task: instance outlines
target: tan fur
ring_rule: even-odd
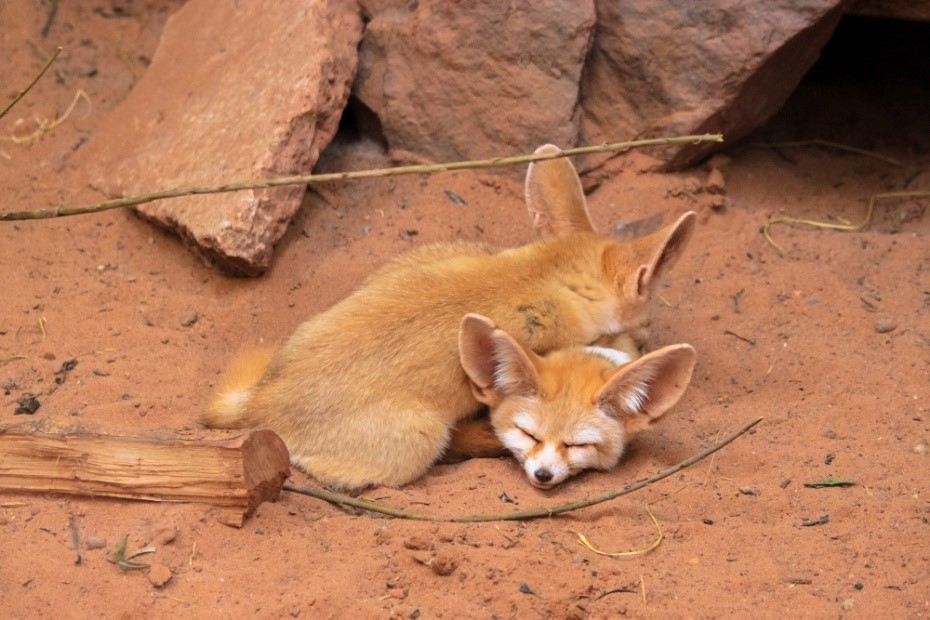
[[[688,344],[669,345],[620,366],[585,347],[569,347],[541,356],[527,350],[487,318],[472,313],[463,319],[460,335],[460,360],[469,377],[476,400],[490,407],[489,418],[473,421],[458,428],[450,449],[459,459],[494,454],[508,448],[524,466],[530,483],[548,489],[584,469],[610,469],[616,465],[629,439],[636,433],[656,423],[676,404],[689,384],[696,358],[695,350]],[[499,442],[496,446],[490,438],[492,432]]]
[[[230,427],[249,426],[270,428],[280,434],[290,450],[292,461],[330,486],[358,489],[373,484],[402,485],[422,475],[446,448],[452,427],[479,408],[459,363],[458,332],[462,317],[471,311],[490,317],[528,349],[542,353],[572,345],[589,343],[627,331],[640,337],[650,289],[657,278],[675,259],[693,229],[695,214],[686,214],[671,227],[625,246],[593,231],[575,171],[566,159],[531,165],[527,179],[528,206],[532,213],[546,214],[548,239],[496,253],[479,244],[457,243],[424,247],[395,259],[373,274],[355,293],[298,327],[254,385],[237,385],[235,391],[248,393],[240,403],[218,394],[203,418],[208,426]]]
[[[218,385],[214,396],[201,418],[208,426],[226,428],[240,428],[248,426],[247,420],[243,413],[245,403],[248,399],[250,389],[262,378],[276,351],[272,348],[249,348],[241,350],[231,361]]]

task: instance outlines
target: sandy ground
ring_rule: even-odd
[[[627,156],[589,197],[594,218],[603,231],[625,221],[698,209],[702,225],[662,292],[652,344],[690,342],[699,352],[698,371],[682,402],[661,426],[639,437],[616,471],[583,475],[550,492],[533,489],[512,459],[478,460],[438,468],[403,490],[374,489],[364,495],[420,512],[447,515],[500,512],[552,505],[616,489],[678,462],[760,415],[763,424],[711,458],[636,494],[563,516],[521,523],[427,524],[359,514],[288,492],[237,529],[220,524],[210,506],[14,494],[0,495],[0,616],[45,617],[536,617],[890,616],[916,618],[930,616],[930,389],[930,251],[925,199],[882,202],[869,229],[850,233],[778,226],[771,229],[781,254],[759,234],[765,218],[784,213],[833,222],[860,221],[870,194],[930,189],[927,88],[906,66],[894,72],[856,60],[818,71],[757,139],[780,141],[820,136],[900,158],[904,166],[824,148],[733,148],[726,169],[728,206],[714,211],[702,168],[673,175],[652,174],[645,154]],[[231,352],[246,343],[282,341],[301,320],[339,300],[385,259],[421,243],[462,238],[509,247],[532,239],[516,174],[460,173],[329,186],[310,194],[265,278],[229,279],[200,264],[176,239],[124,211],[56,220],[0,224],[0,424],[16,423],[19,399],[38,393],[41,405],[31,419],[102,427],[114,433],[196,430],[198,414]],[[57,43],[67,48],[50,73],[0,124],[0,136],[29,134],[36,121],[62,114],[80,89],[86,93],[66,120],[28,145],[0,140],[0,181],[4,211],[97,201],[80,169],[80,148],[143,72],[173,0],[107,5],[62,2],[45,38],[47,4],[18,0],[0,5],[3,100],[28,82]],[[124,536],[133,550],[155,540],[151,572],[122,572],[105,558]],[[649,501],[665,537],[655,552],[628,558],[600,557],[578,545],[576,531],[610,552],[643,548],[657,537],[643,506]],[[383,165],[370,150],[352,147],[328,155],[327,167]],[[853,480],[854,487],[815,489],[804,484],[832,477]],[[899,33],[868,47],[874,57],[907,39]],[[83,561],[76,565],[69,520],[77,524]],[[71,358],[79,361],[58,386],[54,374]],[[449,200],[446,189],[465,199],[464,207]],[[93,537],[106,541],[102,549],[86,548]],[[298,472],[295,482],[314,484]]]

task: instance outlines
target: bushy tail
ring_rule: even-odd
[[[273,348],[253,348],[242,350],[236,354],[220,381],[214,395],[202,416],[202,421],[206,426],[214,428],[241,428],[249,426],[249,421],[245,415],[251,389],[261,379],[275,352]]]

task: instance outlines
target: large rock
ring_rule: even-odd
[[[151,65],[128,97],[114,110],[87,148],[84,161],[93,168],[94,185],[110,195],[128,195],[176,186],[203,185],[309,172],[335,132],[355,74],[361,21],[356,4],[342,0],[276,0],[272,2],[220,2],[192,0],[169,19]],[[205,259],[236,275],[255,275],[268,268],[272,250],[300,203],[305,187],[301,186],[188,197],[141,206],[138,213],[176,231]]]
[[[579,85],[583,64],[590,48],[595,22],[594,0],[476,0],[471,2],[363,0],[363,7],[370,19],[360,51],[358,76],[353,95],[379,119],[383,136],[395,161],[431,160],[448,161],[527,152],[548,141],[568,146],[577,142],[580,124]]]
[[[915,21],[930,21],[930,3],[926,0],[854,0],[850,6],[848,12],[854,14],[872,17],[903,19]]]
[[[637,136],[652,136],[722,132],[729,144],[744,136],[775,114],[817,58],[842,15],[843,0],[777,0],[762,2],[739,0],[710,0],[694,3],[657,0],[634,2],[597,0],[597,36],[586,71],[582,88],[585,138],[588,142],[615,141]],[[680,168],[695,162],[715,147],[712,143],[665,149],[660,155],[670,168]]]

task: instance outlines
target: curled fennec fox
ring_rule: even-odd
[[[499,455],[505,449],[512,453],[522,465],[530,482],[539,488],[551,488],[584,469],[608,470],[617,464],[628,440],[633,434],[654,424],[678,401],[690,382],[696,358],[695,350],[688,344],[669,345],[635,359],[625,352],[598,346],[578,346],[559,349],[540,356],[525,348],[486,317],[470,314],[463,319],[460,332],[460,358],[476,399],[489,407],[490,430],[486,418],[462,422],[455,428],[451,449],[460,457]]]
[[[479,408],[459,361],[458,334],[462,317],[471,312],[487,316],[529,350],[542,353],[569,346],[592,343],[606,337],[624,339],[629,349],[641,344],[648,328],[648,300],[657,280],[678,257],[692,234],[696,215],[687,213],[667,228],[624,245],[594,231],[577,174],[567,159],[554,159],[530,165],[526,182],[527,206],[546,239],[497,253],[479,244],[457,243],[424,247],[394,259],[372,275],[358,290],[326,311],[304,322],[277,353],[246,354],[235,362],[203,416],[205,425],[224,428],[263,427],[276,431],[288,446],[292,462],[331,487],[356,489],[378,484],[400,486],[421,476],[445,451],[452,428]],[[556,153],[559,149],[547,144],[536,152]]]

